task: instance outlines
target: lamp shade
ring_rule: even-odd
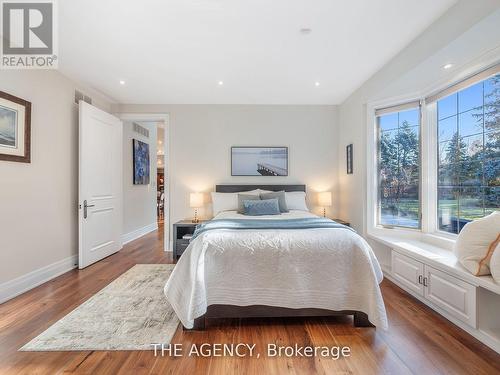
[[[322,192],[318,193],[318,203],[320,207],[328,207],[332,205],[332,193],[329,191],[325,192]]]
[[[190,207],[194,208],[198,208],[202,207],[204,202],[202,193],[190,193]]]

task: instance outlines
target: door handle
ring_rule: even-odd
[[[429,278],[425,277],[423,279],[423,285],[426,287],[428,287],[428,279]]]
[[[421,275],[419,275],[418,278],[418,282],[419,284],[423,284],[423,280],[422,282],[423,279],[423,276]]]
[[[87,200],[84,200],[83,208],[84,210],[83,216],[85,220],[86,219],[88,215],[87,210],[87,209],[91,207],[95,207],[94,203],[93,205],[89,205],[87,204]]]

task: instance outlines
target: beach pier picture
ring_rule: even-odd
[[[288,176],[288,147],[231,147],[231,176]]]

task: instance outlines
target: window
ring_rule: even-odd
[[[401,106],[389,108],[377,111],[378,159],[378,225],[416,228],[420,228],[420,195],[419,191],[420,181],[420,106],[418,102]]]
[[[372,141],[368,143],[368,174],[369,188],[367,198],[368,215],[367,220],[368,232],[375,235],[388,235],[387,229],[399,230],[399,234],[418,237],[417,229],[425,235],[432,234],[432,241],[436,241],[446,247],[450,244],[449,235],[457,235],[466,223],[483,217],[500,208],[500,63],[430,96],[408,98],[408,103],[381,108],[368,105],[370,117],[368,135]]]
[[[438,229],[444,231],[458,234],[465,224],[470,221],[484,216],[500,208],[500,73],[490,78],[458,91],[437,101],[438,174],[437,199]]]

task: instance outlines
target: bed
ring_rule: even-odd
[[[385,308],[379,285],[383,277],[379,264],[372,250],[365,240],[351,229],[330,220],[326,221],[307,211],[291,210],[280,215],[263,216],[247,221],[248,217],[233,211],[225,211],[218,214],[206,226],[197,228],[197,234],[179,260],[165,286],[165,294],[185,329],[203,329],[208,318],[278,317],[352,315],[354,325],[360,327],[374,326],[387,329],[387,320]],[[223,193],[247,192],[259,189],[270,191],[305,192],[305,185],[216,185],[216,192]]]

